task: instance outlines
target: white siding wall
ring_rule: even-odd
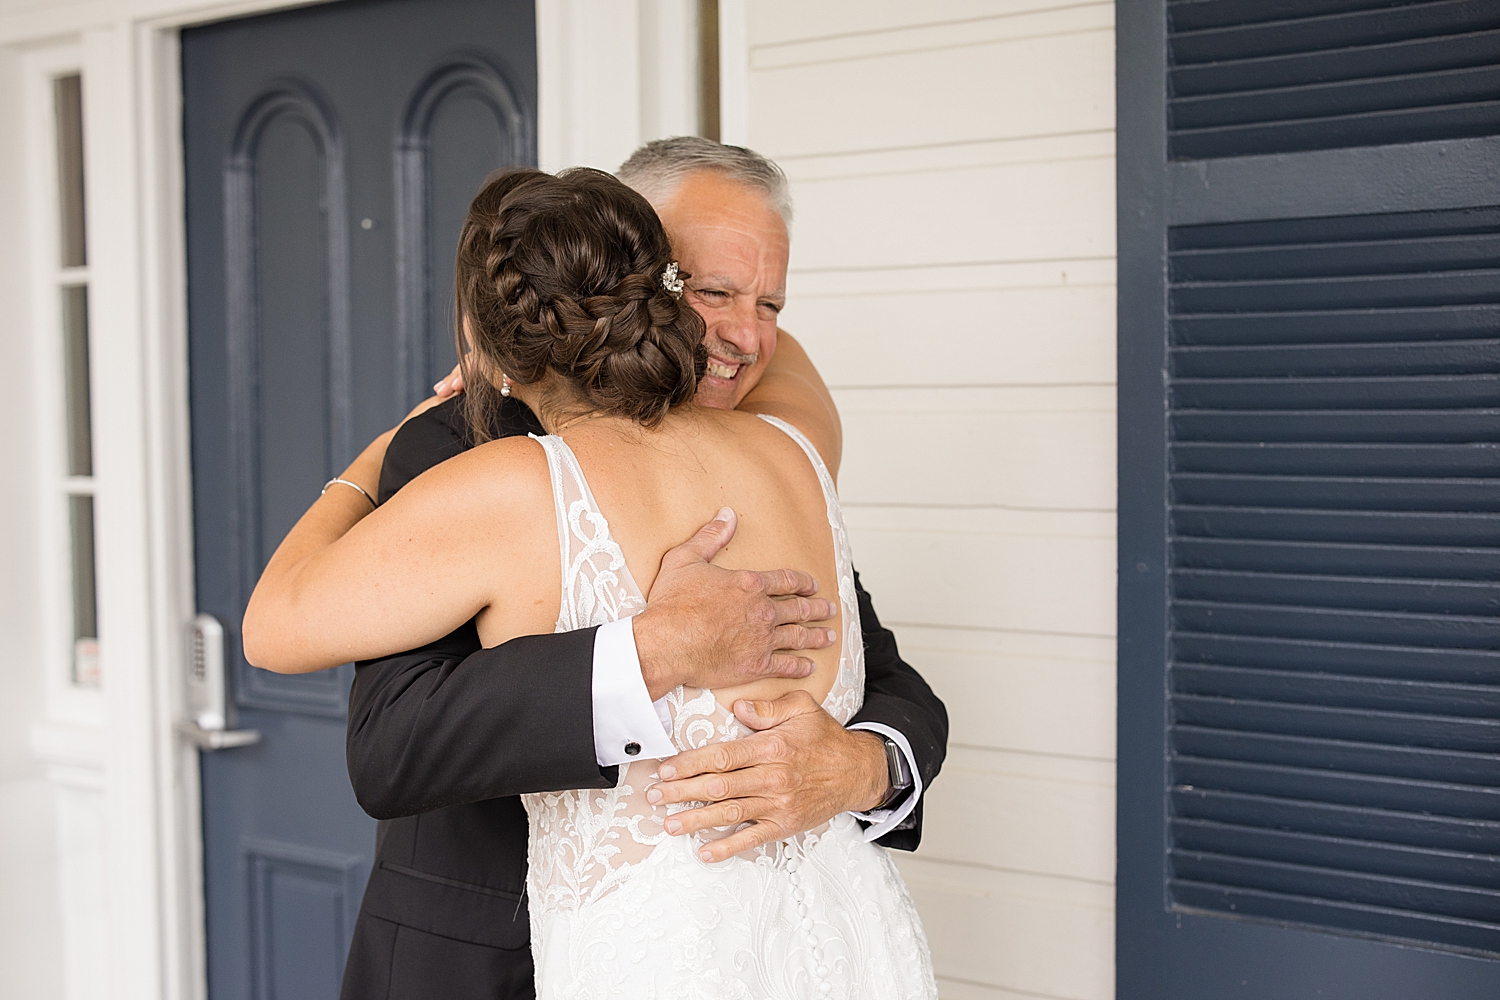
[[[779,161],[792,178],[797,209],[786,326],[803,340],[835,392],[847,435],[841,486],[861,571],[885,620],[948,705],[953,726],[949,762],[928,799],[925,843],[900,863],[926,920],[944,997],[1104,999],[1113,996],[1114,758],[1114,192],[1113,3],[1060,0],[947,0],[942,5],[872,0],[815,3],[756,0],[745,5],[748,48],[748,143]]]

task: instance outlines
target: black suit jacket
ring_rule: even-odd
[[[379,822],[375,864],[356,925],[342,991],[344,1000],[405,1000],[532,997],[533,993],[528,916],[523,897],[528,829],[520,793],[614,785],[618,769],[597,765],[593,738],[592,691],[594,629],[516,639],[482,650],[473,622],[424,649],[358,665],[350,701],[347,750],[349,771],[358,802]],[[866,659],[866,697],[856,720],[884,723],[906,735],[925,786],[930,786],[944,759],[948,725],[944,706],[913,668],[902,660],[891,632],[881,627],[867,593],[858,590]],[[416,476],[469,446],[460,401],[455,398],[405,423],[388,447],[379,490],[381,503]],[[520,401],[508,399],[496,429],[502,437],[542,430]],[[920,840],[921,802],[910,825],[881,839],[886,846],[912,851]]]

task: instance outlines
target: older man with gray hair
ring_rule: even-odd
[[[716,689],[762,676],[804,676],[811,664],[795,651],[828,645],[833,635],[818,625],[832,610],[792,571],[729,572],[711,564],[735,533],[733,517],[708,523],[694,538],[668,553],[640,615],[593,629],[522,638],[481,650],[473,623],[425,649],[359,665],[349,705],[348,762],[357,798],[380,823],[376,862],[358,919],[343,986],[344,998],[527,997],[534,995],[524,890],[527,824],[520,793],[613,786],[628,759],[663,758],[652,801],[698,805],[672,814],[667,833],[686,837],[709,827],[738,827],[736,833],[703,845],[711,861],[813,828],[848,810],[868,824],[867,839],[911,851],[921,838],[921,794],[943,764],[948,724],[943,705],[899,653],[863,588],[858,593],[867,669],[864,707],[845,730],[803,691],[772,702],[738,703],[734,711],[753,736],[678,754],[662,727],[656,701],[679,685]],[[687,277],[684,295],[705,321],[709,365],[695,397],[701,405],[733,409],[757,390],[799,399],[804,430],[819,428],[826,462],[836,472],[839,460],[839,420],[830,395],[802,348],[776,324],[784,303],[792,204],[785,177],[774,163],[749,150],[684,136],[646,144],[618,172],[658,210]],[[381,502],[418,474],[465,449],[471,439],[459,401],[452,397],[410,419],[390,442],[381,477]],[[534,416],[514,398],[506,399],[495,436],[542,432]],[[441,397],[462,387],[456,375],[437,386]]]

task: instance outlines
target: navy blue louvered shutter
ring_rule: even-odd
[[[1500,0],[1126,0],[1118,5],[1120,336],[1120,621],[1118,997],[1148,1000],[1231,997],[1467,1000],[1500,997]]]

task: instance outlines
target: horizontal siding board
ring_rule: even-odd
[[[1500,769],[1500,755],[1419,747],[1399,746],[1274,733],[1257,733],[1178,724],[1173,731],[1174,750],[1183,755],[1295,766],[1313,765],[1348,772],[1474,784],[1493,784]]]
[[[1500,686],[1474,685],[1414,680],[1275,670],[1177,662],[1169,670],[1173,692],[1222,697],[1233,697],[1342,707],[1500,718]],[[1495,759],[1494,782],[1500,785],[1500,758]]]
[[[1191,569],[1175,569],[1171,575],[1172,594],[1175,599],[1224,603],[1274,605],[1287,603],[1312,607],[1490,617],[1500,616],[1500,584],[1487,582],[1382,578]]]
[[[931,861],[921,856],[892,853],[923,919],[938,975],[1015,990],[1029,996],[1074,1000],[1113,1000],[1113,887],[1109,885]]]
[[[1480,819],[1433,816],[1336,804],[1293,800],[1273,796],[1176,787],[1170,793],[1174,816],[1261,828],[1295,830],[1313,834],[1467,852],[1490,853],[1500,838],[1500,823]]]
[[[1368,642],[1335,642],[1274,636],[1230,635],[1179,630],[1169,635],[1174,658],[1179,661],[1222,664],[1271,669],[1329,672],[1462,683],[1500,684],[1500,651],[1493,649],[1442,648],[1376,644]]]
[[[1500,788],[1332,771],[1324,769],[1176,756],[1172,762],[1172,780],[1183,787],[1198,789],[1220,789],[1282,798],[1431,815],[1500,820]]]
[[[1112,514],[1025,512],[1002,510],[945,510],[936,518],[931,508],[848,508],[844,511],[860,572],[868,589],[877,596],[882,618],[890,623],[1058,633],[1064,635],[1113,636],[1115,551]]]
[[[1427,579],[1437,566],[1448,580],[1500,580],[1500,551],[1493,549],[1467,549],[1412,545],[1363,545],[1192,538],[1173,539],[1172,544],[1173,561],[1176,567],[1290,573],[1327,573]]]
[[[1407,746],[1416,746],[1484,753],[1500,753],[1500,720],[1453,717],[1444,715],[1350,709],[1179,694],[1172,698],[1174,723],[1246,731],[1265,732]]]
[[[1440,943],[1472,951],[1491,952],[1500,951],[1500,927],[1490,923],[1311,897],[1174,879],[1169,886],[1178,905],[1186,909],[1204,909],[1315,927],[1335,926],[1388,938],[1406,939],[1418,944]]]

